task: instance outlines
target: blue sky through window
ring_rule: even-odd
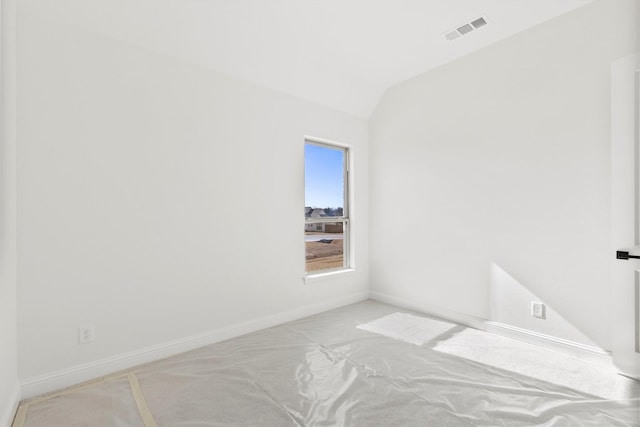
[[[340,149],[335,149],[309,144],[305,144],[305,206],[321,208],[325,208],[329,207],[334,208],[343,207],[344,199],[344,171],[343,167],[344,157],[344,151]]]

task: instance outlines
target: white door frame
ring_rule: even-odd
[[[611,71],[611,148],[612,210],[612,306],[612,345],[613,361],[620,372],[631,377],[640,378],[640,344],[638,336],[639,332],[640,300],[640,259],[620,260],[615,259],[616,250],[629,249],[635,254],[640,254],[640,74],[639,70],[640,54],[634,54],[613,61]]]

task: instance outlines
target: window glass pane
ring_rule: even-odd
[[[348,258],[349,238],[348,228],[347,183],[346,164],[348,153],[347,149],[335,146],[305,142],[305,233],[306,265],[305,272],[310,273],[348,268],[349,262]]]
[[[306,272],[314,272],[324,270],[340,269],[344,267],[344,259],[345,247],[344,232],[345,224],[342,222],[328,223],[309,223],[305,224],[306,267]]]
[[[305,143],[305,217],[310,218],[343,216],[344,202],[344,169],[345,153],[343,149],[320,146]],[[313,210],[310,214],[309,209]]]

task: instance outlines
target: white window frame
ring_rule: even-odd
[[[344,153],[343,160],[343,181],[344,189],[343,214],[339,217],[313,218],[305,218],[305,227],[307,224],[330,223],[336,223],[341,222],[343,225],[343,237],[344,241],[343,266],[338,268],[321,270],[310,272],[306,272],[306,258],[305,261],[305,280],[318,277],[322,277],[353,270],[352,241],[353,237],[352,232],[351,203],[352,199],[351,182],[351,176],[350,176],[352,156],[352,147],[346,144],[319,138],[305,136],[304,143],[306,147],[307,144],[335,150],[340,150]],[[306,184],[303,189],[306,191]]]

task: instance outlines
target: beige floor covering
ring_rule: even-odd
[[[432,336],[422,345],[413,344],[357,327],[406,310],[372,301],[367,301],[226,341],[136,368],[131,371],[23,402],[14,422],[14,427],[175,426],[552,426],[640,426],[640,387],[638,382],[616,374],[611,369],[499,336],[440,321],[420,320]]]

